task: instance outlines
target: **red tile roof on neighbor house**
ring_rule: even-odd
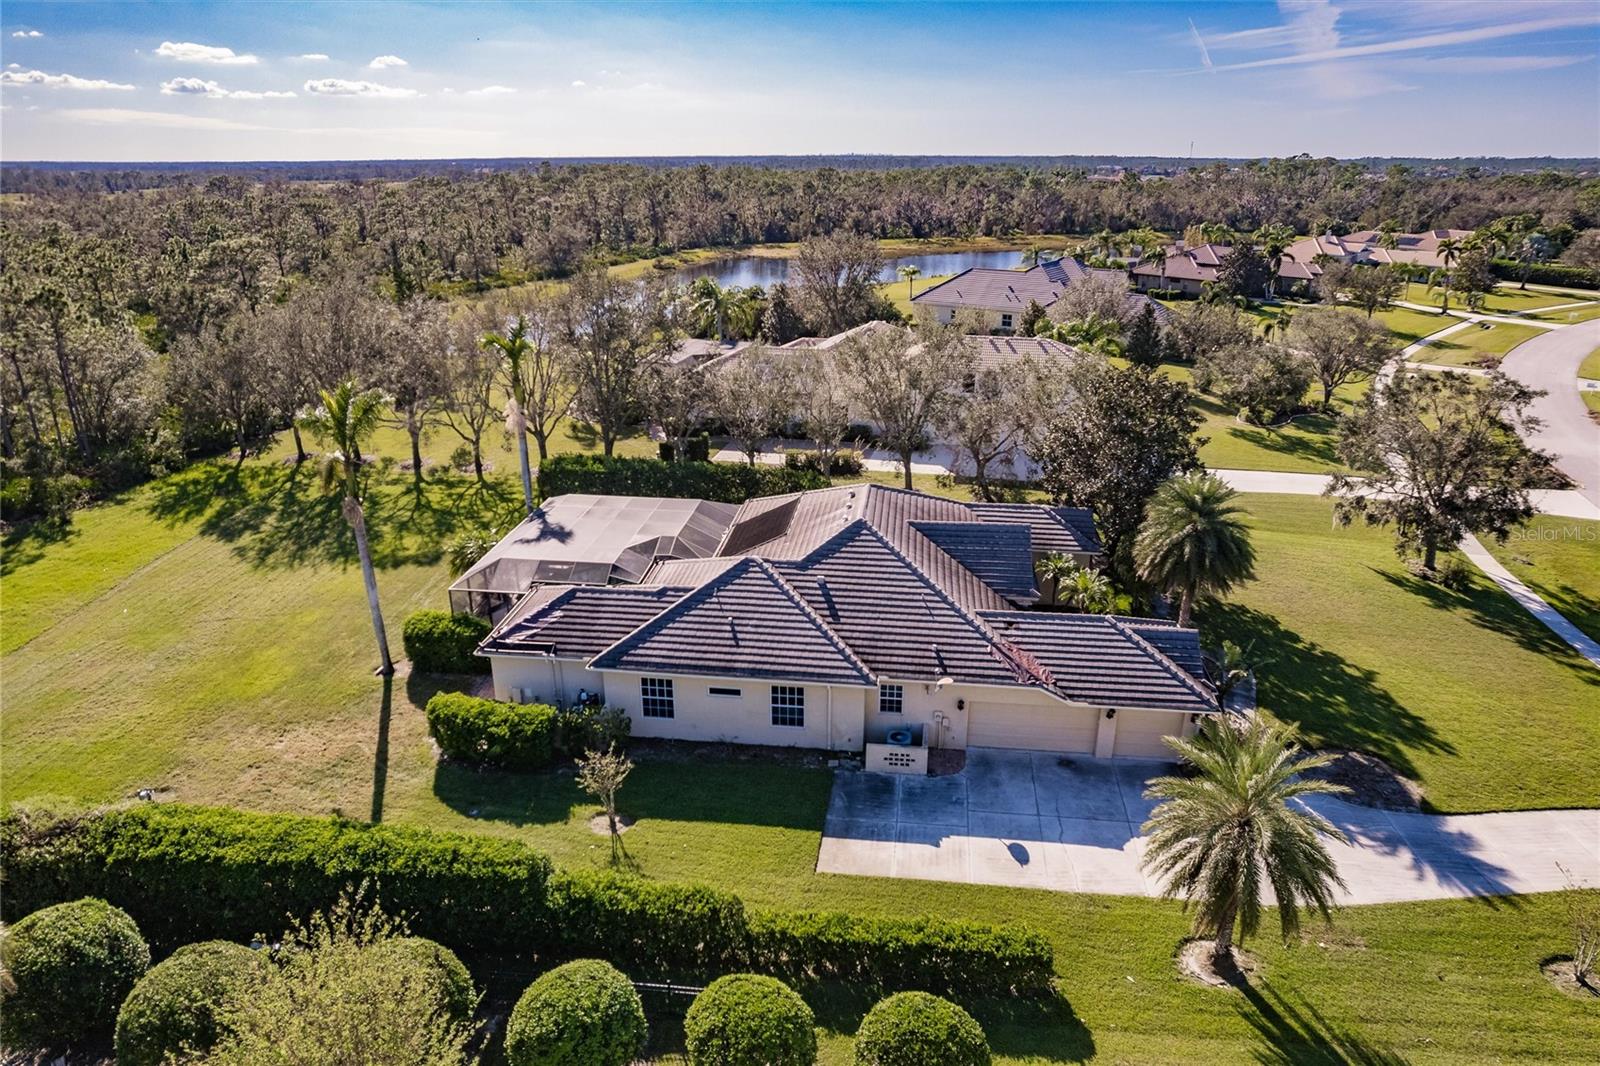
[[[1361,230],[1341,237],[1330,234],[1306,237],[1290,246],[1287,253],[1300,263],[1308,263],[1321,254],[1337,260],[1381,265],[1401,264],[1435,268],[1444,266],[1437,248],[1443,239],[1463,240],[1474,231],[1457,229],[1437,229],[1415,233],[1394,234],[1396,248],[1384,248],[1381,232],[1374,230]]]

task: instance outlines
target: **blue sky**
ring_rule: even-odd
[[[442,3],[11,3],[0,9],[0,154],[6,159],[157,160],[804,153],[1073,154],[1223,155],[1600,155],[1600,3],[1595,0],[1281,0],[1277,3],[802,3],[506,4]]]

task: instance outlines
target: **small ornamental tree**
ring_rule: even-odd
[[[649,1030],[640,998],[627,978],[607,962],[596,960],[576,960],[550,970],[534,981],[518,1000],[507,1023],[505,1043],[507,1066],[625,1066],[636,1058],[643,1047]]]
[[[631,760],[611,748],[604,752],[589,751],[577,760],[577,780],[580,788],[601,802],[606,817],[614,856],[619,847],[621,828],[619,824],[616,796],[634,766]]]
[[[922,1066],[936,1063],[940,1066],[989,1066],[991,1056],[985,1033],[975,1019],[955,1003],[928,993],[912,991],[894,994],[877,1003],[864,1018],[857,1032],[854,1046],[856,1066]]]
[[[1330,308],[1307,308],[1296,314],[1288,330],[1287,346],[1305,356],[1322,390],[1322,406],[1329,407],[1335,391],[1344,384],[1376,375],[1389,360],[1399,355],[1399,349],[1384,325],[1349,311]]]
[[[139,980],[118,1011],[115,1034],[117,1066],[162,1066],[178,1055],[209,1052],[222,1033],[218,1018],[225,1005],[248,988],[251,981],[261,976],[266,957],[241,944],[218,940],[185,945],[154,967]]]
[[[794,991],[776,978],[750,974],[736,974],[720,977],[695,998],[683,1022],[690,1066],[812,1066],[817,1053],[814,1013]]]
[[[6,931],[3,946],[4,970],[12,982],[0,995],[0,1039],[10,1049],[46,1048],[110,1030],[119,1006],[150,965],[150,950],[130,916],[100,899],[88,898],[44,908],[22,918]]]
[[[1420,550],[1424,568],[1434,570],[1438,551],[1452,547],[1468,533],[1488,533],[1503,541],[1513,527],[1534,514],[1529,493],[1549,478],[1549,456],[1529,449],[1519,437],[1542,424],[1527,412],[1538,393],[1496,372],[1475,381],[1456,375],[1426,375],[1401,372],[1385,386],[1369,392],[1352,415],[1343,421],[1338,449],[1341,460],[1362,475],[1335,474],[1326,492],[1335,497],[1335,516],[1344,525],[1360,518],[1370,525],[1393,525],[1400,555]]]

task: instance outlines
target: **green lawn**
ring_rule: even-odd
[[[1588,354],[1578,368],[1577,376],[1591,379],[1600,380],[1600,347]]]
[[[572,867],[605,863],[608,848],[584,826],[591,809],[566,774],[483,775],[436,766],[420,708],[433,688],[423,679],[377,680],[360,580],[335,502],[313,491],[309,471],[253,459],[236,475],[227,464],[203,464],[84,515],[71,538],[8,545],[4,600],[6,712],[0,724],[0,775],[6,800],[47,793],[108,801],[148,785],[182,800],[400,821],[520,837]],[[625,840],[644,876],[714,882],[760,905],[1019,920],[1045,932],[1056,946],[1063,996],[1053,1004],[972,1003],[1005,1062],[1367,1062],[1388,1054],[1419,1063],[1592,1061],[1600,1052],[1592,1011],[1549,990],[1536,964],[1563,947],[1560,901],[1542,896],[1492,906],[1462,902],[1354,908],[1289,950],[1267,936],[1255,943],[1266,969],[1248,997],[1194,987],[1176,977],[1170,959],[1186,923],[1178,906],[1154,901],[815,875],[814,864],[828,786],[827,772],[796,767],[646,760],[626,788],[624,809],[641,819]],[[1482,585],[1461,597],[1411,583],[1380,532],[1331,530],[1324,500],[1251,496],[1262,577],[1205,622],[1276,653],[1262,669],[1265,706],[1332,742],[1365,744],[1420,778],[1435,805],[1452,810],[1594,802],[1595,724],[1571,716],[1594,692],[1570,655],[1502,595]],[[453,530],[518,509],[509,467],[485,491],[463,476],[429,481],[420,500],[399,475],[372,488],[370,510],[381,592],[392,633],[412,609],[444,604],[439,548]],[[823,989],[824,1062],[843,1066],[864,1002]],[[24,645],[9,634],[19,619],[33,631]],[[1367,1059],[1323,1059],[1330,1045]],[[90,542],[118,545],[96,557]]]
[[[1443,315],[1403,308],[1392,308],[1374,313],[1373,317],[1384,324],[1403,347],[1442,329],[1458,324],[1459,320]]]
[[[1600,522],[1546,515],[1539,515],[1513,534],[1503,545],[1488,538],[1481,538],[1486,547],[1519,578],[1593,639],[1600,641]]]
[[[1464,594],[1413,579],[1394,553],[1392,534],[1382,529],[1334,527],[1330,502],[1321,498],[1253,495],[1244,498],[1254,518],[1259,577],[1222,606],[1213,605],[1202,617],[1202,629],[1266,649],[1260,702],[1276,715],[1300,724],[1316,742],[1370,750],[1422,784],[1428,804],[1440,813],[1493,809],[1595,806],[1600,798],[1600,717],[1572,713],[1600,699],[1600,673],[1479,574]],[[1600,544],[1586,543],[1574,558],[1587,558],[1590,569],[1600,571]]]
[[[1483,313],[1502,314],[1516,314],[1532,312],[1545,307],[1597,298],[1596,294],[1572,294],[1531,289],[1521,290],[1512,285],[1498,287],[1486,295],[1480,309]],[[1411,282],[1399,298],[1408,302],[1440,307],[1445,293],[1441,285],[1430,291],[1425,283]],[[1459,294],[1452,291],[1450,301],[1451,310],[1466,310]]]
[[[1547,331],[1533,326],[1498,323],[1477,323],[1419,349],[1410,357],[1413,361],[1438,365],[1465,366],[1482,365],[1484,361],[1502,356],[1516,346]]]
[[[877,290],[880,295],[887,297],[902,314],[912,317],[914,309],[911,299],[912,293],[904,279],[886,284],[877,286]],[[915,279],[914,293],[919,294],[954,277],[952,274],[940,275],[920,276]]]
[[[1600,303],[1580,307],[1544,312],[1528,316],[1537,320],[1563,324],[1569,324],[1588,321],[1600,317]]]

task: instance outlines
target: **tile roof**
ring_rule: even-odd
[[[1019,523],[1029,526],[1033,552],[1076,554],[1098,554],[1104,551],[1094,527],[1092,515],[1087,509],[1050,506],[1032,503],[996,503],[974,502],[966,505],[982,522]]]
[[[960,522],[933,522],[911,521],[911,527],[1009,601],[1017,604],[1035,602],[1038,596],[1033,565],[1030,528],[1024,524],[1003,524],[971,520]]]
[[[1042,361],[1077,359],[1083,355],[1078,349],[1055,340],[1037,337],[982,335],[968,335],[964,340],[980,369],[992,369],[1007,366],[1028,357]]]
[[[1003,685],[1040,684],[1028,674],[1015,650],[998,639],[977,614],[964,608],[868,522],[857,520],[801,560],[773,565],[838,635],[855,648],[874,674],[895,679],[933,681],[943,677],[975,683]]]
[[[495,628],[481,646],[486,653],[544,655],[568,659],[586,659],[618,641],[653,618],[691,591],[690,587],[658,587],[623,585],[559,585],[539,587],[523,599]]]
[[[800,594],[765,560],[749,556],[681,599],[595,656],[590,668],[636,672],[751,677],[868,686],[877,683],[867,667]]]
[[[1178,662],[1199,663],[1198,632],[1148,620],[1045,612],[985,612],[982,617],[1003,637],[1031,653],[1050,673],[1056,692],[1067,700],[1101,706],[1208,712],[1217,709],[1211,689]]]
[[[937,285],[931,286],[912,297],[911,303],[938,306],[972,307],[1001,311],[1022,310],[1031,301],[1047,307],[1058,299],[1066,287],[1088,275],[1088,269],[1076,259],[1063,258],[1037,265],[1024,271],[998,268],[970,268]]]

